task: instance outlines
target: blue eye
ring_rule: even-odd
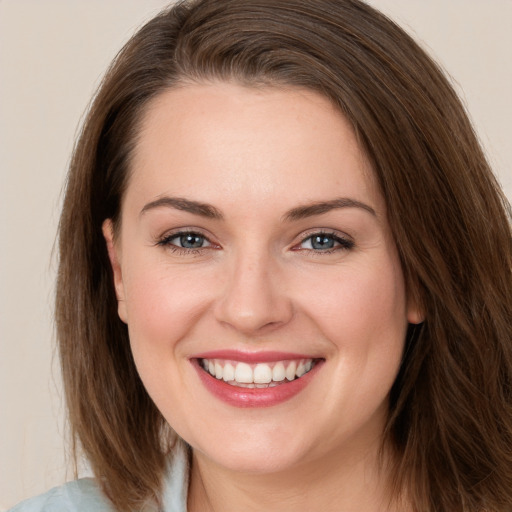
[[[351,249],[355,244],[351,241],[343,238],[331,233],[316,233],[302,240],[300,247],[301,249],[312,250],[319,252],[330,252],[342,249]]]
[[[203,235],[193,232],[180,232],[167,236],[157,243],[160,245],[183,249],[196,250],[211,246],[211,243]]]
[[[189,233],[185,234],[182,234],[174,238],[178,240],[181,247],[191,249],[195,249],[203,247],[205,243],[207,243],[206,239],[202,236],[194,233]]]

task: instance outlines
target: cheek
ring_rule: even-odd
[[[156,264],[152,265],[134,265],[125,284],[127,321],[134,356],[159,358],[162,353],[179,350],[178,342],[193,329],[210,305],[212,292],[216,285],[214,276],[210,273],[202,272],[196,268],[193,272],[187,268],[179,269],[171,268],[167,265]]]
[[[404,283],[400,266],[393,258],[388,258],[381,253],[379,257],[368,261],[363,265],[343,265],[335,275],[332,274],[317,282],[324,285],[315,287],[310,282],[308,288],[316,292],[302,298],[302,307],[322,335],[330,344],[333,360],[336,367],[334,388],[351,390],[342,398],[350,401],[352,405],[344,404],[361,414],[360,405],[368,402],[368,410],[377,407],[378,403],[385,399],[396,376],[402,357],[407,327],[407,315]],[[333,391],[328,393],[334,402],[341,398]]]
[[[331,346],[332,379],[329,387],[325,390],[324,399],[332,411],[337,411],[338,418],[349,418],[348,422],[335,421],[332,435],[345,434],[369,422],[370,418],[386,414],[388,396],[398,371],[402,357],[407,327],[405,289],[399,265],[389,264],[368,267],[347,268],[337,277],[332,279],[308,301],[308,314]]]
[[[148,393],[162,413],[178,432],[187,432],[186,419],[192,415],[186,405],[194,402],[186,397],[191,368],[183,363],[188,341],[195,337],[190,335],[197,329],[205,314],[211,307],[211,291],[216,285],[212,276],[196,269],[193,274],[187,269],[176,269],[164,264],[141,265],[131,266],[129,278],[125,280],[125,284],[130,344],[137,371]]]
[[[352,350],[362,352],[379,349],[386,350],[396,347],[401,350],[405,336],[407,322],[406,299],[402,273],[399,264],[392,259],[382,259],[381,264],[352,267],[347,265],[338,272],[314,283],[302,282],[310,292],[302,298],[303,308],[317,324],[328,339],[340,349],[347,351]]]

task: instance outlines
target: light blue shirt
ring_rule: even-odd
[[[91,478],[83,478],[55,488],[40,496],[23,501],[7,512],[116,512],[109,501],[101,491],[95,480]],[[188,461],[186,449],[181,442],[176,447],[175,454],[166,472],[164,483],[163,512],[187,512],[188,475]]]

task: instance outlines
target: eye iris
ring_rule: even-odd
[[[189,248],[192,249],[197,248],[201,248],[203,244],[204,240],[202,236],[194,234],[185,234],[180,236],[180,245],[185,248]]]
[[[333,248],[335,242],[333,237],[329,235],[314,235],[311,240],[311,245],[313,249],[318,249],[322,250],[329,249]]]

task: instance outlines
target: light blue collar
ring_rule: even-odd
[[[163,508],[164,512],[187,512],[187,502],[189,478],[189,457],[187,445],[182,441],[178,441],[170,457],[171,457],[164,480]]]

